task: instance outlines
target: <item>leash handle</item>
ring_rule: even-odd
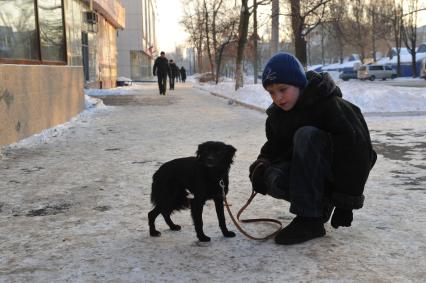
[[[240,219],[240,217],[242,213],[250,204],[254,198],[257,194],[253,189],[251,196],[250,197],[244,206],[238,211],[237,216],[237,220],[234,217],[231,211],[227,202],[225,194],[224,195],[224,202],[228,212],[233,222],[239,231],[248,238],[254,240],[266,240],[271,238],[275,236],[282,228],[282,224],[279,220],[266,218],[246,219]],[[274,223],[279,225],[281,227],[274,232],[264,237],[258,237],[252,236],[245,231],[238,223],[238,221],[244,223],[265,222],[267,222]]]

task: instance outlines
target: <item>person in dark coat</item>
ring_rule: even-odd
[[[177,77],[179,72],[178,68],[172,59],[171,61],[170,59],[169,63],[171,71],[170,82],[170,90],[174,90],[175,82],[176,77]]]
[[[362,208],[364,201],[363,191],[370,171],[376,161],[377,155],[373,149],[367,125],[359,108],[342,98],[342,93],[327,73],[305,72],[299,61],[289,53],[278,53],[269,60],[263,72],[262,83],[271,96],[273,103],[267,110],[266,131],[267,142],[262,146],[258,158],[249,168],[253,189],[257,192],[290,201],[290,212],[296,215],[292,222],[278,233],[274,239],[277,244],[296,244],[326,235],[324,224],[331,218],[331,224],[334,228],[351,226],[353,215],[352,210]]]
[[[186,69],[182,66],[180,69],[180,73],[182,82],[185,82],[186,78]]]
[[[167,76],[171,77],[171,70],[169,65],[168,60],[165,56],[165,52],[162,51],[159,57],[157,57],[154,63],[153,70],[153,76],[157,76],[160,95],[166,95],[167,83]]]

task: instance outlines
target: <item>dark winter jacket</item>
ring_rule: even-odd
[[[175,63],[173,62],[171,63],[169,63],[171,70],[171,77],[174,78],[178,77],[179,75],[179,70]]]
[[[167,76],[171,77],[171,69],[167,58],[165,57],[160,57],[157,57],[154,63],[153,70],[153,75],[156,76]]]
[[[331,193],[330,197],[336,207],[351,209],[362,208],[364,199],[363,192],[370,170],[376,161],[376,154],[372,147],[368,128],[359,108],[342,98],[342,93],[328,74],[307,71],[308,84],[306,88],[301,91],[299,98],[294,108],[289,111],[284,111],[273,103],[267,110],[268,117],[266,123],[266,131],[267,141],[262,148],[259,158],[265,158],[273,162],[280,160],[292,160],[293,137],[297,129],[304,126],[314,126],[329,133],[333,144],[332,168],[333,176],[333,185],[329,189]]]
[[[186,71],[184,67],[182,66],[180,70],[182,80],[185,80],[186,78]]]

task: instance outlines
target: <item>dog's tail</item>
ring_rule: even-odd
[[[158,202],[160,199],[162,194],[161,190],[161,186],[159,184],[158,175],[157,171],[153,176],[152,184],[151,199],[151,203],[156,206],[157,204],[158,206]]]

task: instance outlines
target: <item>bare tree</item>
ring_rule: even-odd
[[[243,73],[242,66],[244,55],[245,48],[247,41],[248,32],[250,15],[251,15],[252,11],[249,11],[254,7],[249,7],[248,0],[241,0],[241,5],[239,23],[238,30],[237,51],[236,62],[235,81],[236,79],[235,90],[237,90],[243,86]],[[257,5],[263,5],[271,2],[269,0],[262,0],[257,2]]]
[[[211,49],[210,36],[210,32],[209,27],[211,23],[210,22],[209,15],[209,11],[207,5],[206,0],[203,0],[203,12],[204,16],[205,32],[205,37],[206,41],[205,45],[207,50],[207,54],[209,59],[210,68],[210,72],[213,73],[214,73],[214,68],[212,54]]]
[[[203,72],[203,49],[204,27],[204,20],[203,9],[202,5],[199,0],[184,0],[183,4],[186,8],[184,11],[184,18],[182,22],[183,26],[190,36],[190,42],[194,47],[197,59],[198,72]]]
[[[235,90],[237,90],[243,86],[243,75],[242,64],[244,53],[245,46],[247,41],[248,30],[250,14],[248,3],[248,0],[241,0],[240,18],[238,30],[238,44],[236,62],[236,66],[235,81],[236,79]]]
[[[408,0],[408,11],[404,16],[403,14],[402,37],[403,41],[411,55],[412,59],[412,76],[415,77],[417,76],[416,55],[417,33],[417,24],[418,4],[418,0]]]
[[[323,22],[326,14],[326,10],[327,4],[331,2],[331,0],[315,0],[309,1],[293,0],[289,0],[290,4],[290,8],[291,24],[293,32],[295,49],[296,56],[305,67],[307,64],[307,45],[306,36],[316,28],[319,24]]]
[[[352,14],[351,12],[353,18],[351,26],[353,33],[352,44],[357,47],[361,62],[364,63],[366,56],[366,34],[368,34],[368,30],[366,26],[366,11],[365,4],[364,0],[356,0],[352,2]]]
[[[328,33],[335,41],[338,53],[339,61],[341,63],[343,63],[345,42],[348,40],[347,32],[345,28],[345,21],[347,22],[348,15],[347,14],[347,5],[346,7],[347,1],[345,0],[334,0],[331,4],[329,8],[330,18],[330,24],[326,26],[328,29]]]
[[[236,42],[237,30],[238,16],[234,16],[231,12],[231,14],[226,9],[225,12],[229,17],[226,21],[221,21],[217,28],[218,35],[217,40],[217,45],[215,53],[216,55],[216,84],[218,83],[220,74],[222,59],[225,48],[230,44]],[[224,14],[221,18],[224,20],[225,16]]]
[[[371,45],[373,60],[377,62],[377,43],[382,40],[387,41],[388,35],[392,34],[388,31],[392,31],[392,10],[390,6],[391,3],[387,0],[376,0],[369,3],[367,7],[367,11],[369,16],[369,22],[371,29]]]

